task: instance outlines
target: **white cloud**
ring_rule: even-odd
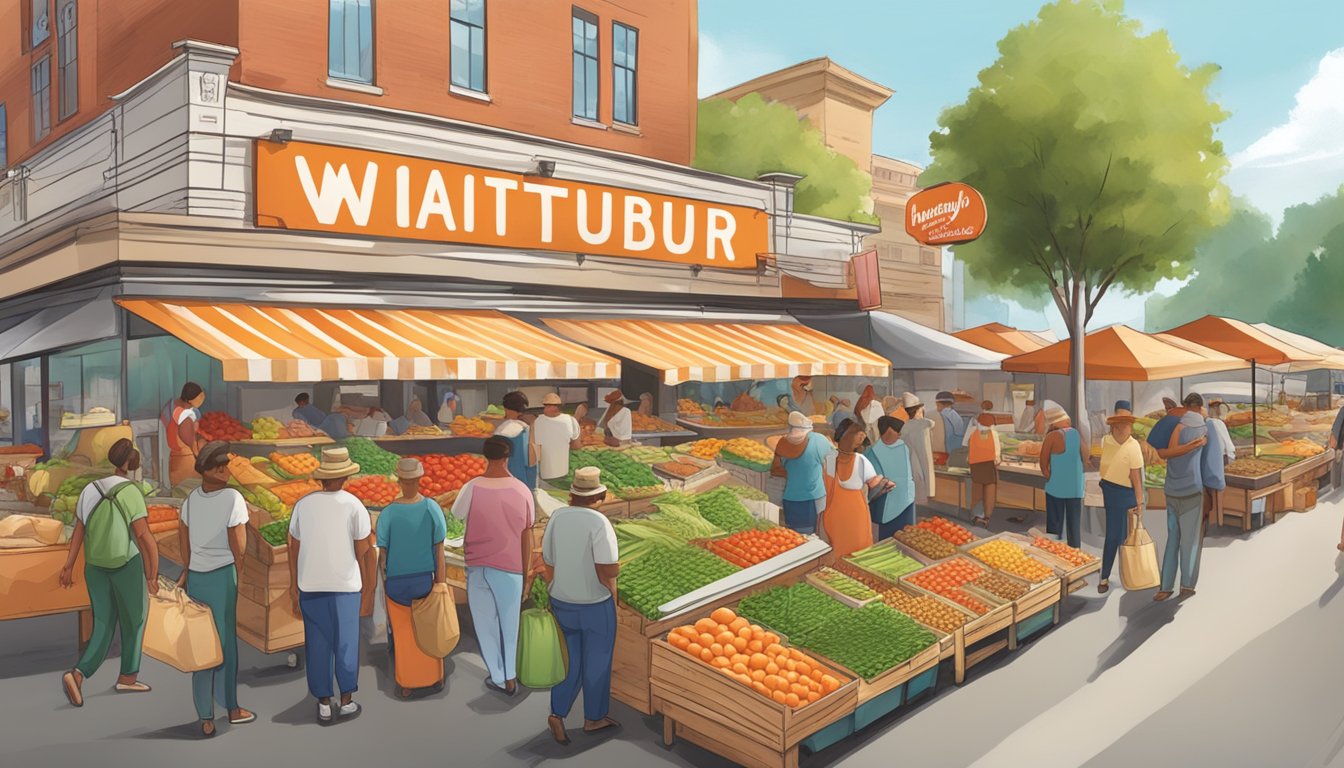
[[[1296,102],[1285,122],[1275,127],[1231,158],[1232,169],[1227,178],[1228,185],[1237,193],[1247,197],[1277,220],[1281,218],[1283,209],[1296,204],[1313,201],[1337,189],[1344,180],[1344,47],[1330,52],[1321,59],[1316,74],[1296,93]]]
[[[735,40],[731,41],[702,33],[699,38],[699,76],[698,93],[701,98],[709,96],[761,75],[797,63],[784,58],[776,51]]]

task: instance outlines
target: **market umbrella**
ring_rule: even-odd
[[[1122,325],[1115,325],[1086,334],[1085,379],[1102,381],[1155,381],[1246,368],[1248,363],[1240,359],[1182,340],[1147,334]],[[1009,358],[1003,362],[1002,369],[1008,372],[1065,375],[1070,374],[1071,341],[1063,340],[1047,347]]]
[[[1344,351],[1308,337],[1279,328],[1266,323],[1258,323],[1251,326],[1279,341],[1311,354],[1321,356],[1320,361],[1301,361],[1286,364],[1277,368],[1282,372],[1297,372],[1322,369],[1335,370],[1344,370]]]
[[[999,323],[993,322],[950,334],[962,340],[1004,355],[1018,355],[1047,347],[1055,341],[1040,334],[1016,329]]]

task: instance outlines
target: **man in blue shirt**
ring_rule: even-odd
[[[1161,585],[1153,600],[1162,602],[1172,596],[1178,565],[1181,573],[1181,598],[1195,595],[1202,543],[1205,483],[1203,476],[1205,447],[1208,442],[1207,429],[1202,412],[1203,398],[1195,392],[1185,398],[1185,409],[1166,444],[1155,442],[1151,432],[1149,441],[1160,457],[1167,461],[1167,471],[1164,485],[1168,514],[1168,535],[1161,568]],[[1216,455],[1221,460],[1221,450]]]
[[[951,392],[943,391],[937,394],[935,401],[937,411],[944,424],[945,440],[944,452],[950,455],[962,449],[965,435],[965,422],[953,407],[955,399]]]
[[[343,414],[326,414],[311,404],[310,395],[306,392],[302,392],[295,397],[295,407],[292,413],[293,418],[304,422],[313,427],[321,430],[334,439],[339,440],[348,437],[347,423]]]

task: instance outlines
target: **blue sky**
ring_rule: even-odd
[[[1183,61],[1192,66],[1212,61],[1222,67],[1212,95],[1233,114],[1218,130],[1233,166],[1226,183],[1278,220],[1285,206],[1313,200],[1344,183],[1344,3],[1339,0],[1277,0],[1271,4],[1246,0],[1129,0],[1124,9],[1148,29],[1166,29]],[[996,42],[1010,29],[1035,17],[1041,3],[1028,0],[961,0],[954,2],[891,0],[701,0],[700,5],[700,94],[707,95],[755,76],[817,56],[825,56],[896,91],[874,118],[874,151],[923,164],[929,162],[927,135],[936,128],[940,110],[963,101],[978,72],[997,58]],[[1093,321],[1096,325],[1141,317],[1136,300],[1114,297]]]

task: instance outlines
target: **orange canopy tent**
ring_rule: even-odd
[[[1020,330],[998,323],[991,322],[986,324],[954,333],[952,335],[965,341],[1001,354],[1018,355],[1047,347],[1054,342],[1034,333]]]
[[[1322,363],[1323,356],[1297,347],[1292,344],[1242,321],[1209,315],[1165,332],[1260,366],[1292,365],[1296,366]]]
[[[1289,344],[1308,353],[1321,356],[1321,361],[1294,362],[1278,368],[1281,372],[1297,372],[1321,369],[1344,370],[1344,351],[1307,337],[1264,323],[1256,323],[1254,328],[1284,343]]]
[[[1151,381],[1177,378],[1249,367],[1245,361],[1187,341],[1146,334],[1123,325],[1116,325],[1087,334],[1085,349],[1085,379],[1102,381]],[[1071,340],[1063,340],[1047,347],[1009,358],[1001,364],[1004,371],[1019,373],[1070,375]]]

